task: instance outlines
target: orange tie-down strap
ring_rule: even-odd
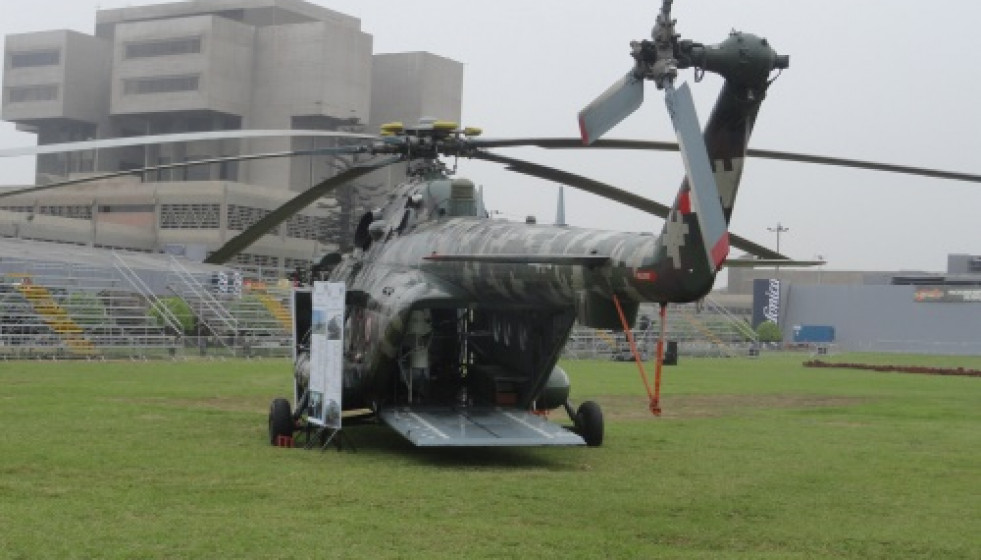
[[[662,372],[664,351],[664,341],[666,330],[666,304],[660,304],[660,335],[657,343],[656,354],[655,379],[653,389],[651,386],[629,325],[618,298],[614,293],[613,301],[618,312],[632,354],[634,358],[649,398],[649,410],[656,416],[661,416],[661,410],[659,402],[659,396]]]

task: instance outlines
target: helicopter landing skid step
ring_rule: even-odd
[[[389,426],[398,432],[416,446],[425,447],[454,446],[458,447],[555,446],[585,445],[585,441],[578,435],[527,410],[496,407],[401,407],[382,411],[379,416]]]

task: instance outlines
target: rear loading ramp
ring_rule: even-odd
[[[380,412],[384,422],[415,445],[421,447],[439,447],[443,446],[472,447],[564,446],[585,445],[585,441],[578,435],[558,425],[525,410],[493,407],[462,407],[458,408],[444,407],[401,407]]]

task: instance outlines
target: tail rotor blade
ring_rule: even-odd
[[[700,232],[706,247],[708,259],[716,270],[728,256],[729,244],[727,226],[704,140],[702,135],[690,90],[686,82],[677,91],[669,81],[665,86],[666,96],[665,101],[678,138],[679,147],[686,170],[691,195],[692,209],[697,213]]]
[[[585,146],[591,144],[640,107],[643,101],[643,80],[636,77],[630,72],[616,82],[602,94],[579,113],[579,124],[582,141]]]

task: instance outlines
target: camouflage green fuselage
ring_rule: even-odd
[[[400,234],[394,219],[385,234],[360,255],[350,258],[333,275],[345,281],[358,301],[352,328],[357,346],[371,350],[365,355],[352,354],[348,365],[359,386],[368,386],[370,394],[381,395],[398,373],[411,311],[422,309],[441,309],[469,315],[467,333],[494,329],[501,339],[473,342],[473,347],[484,346],[484,362],[496,362],[528,380],[523,394],[530,401],[545,383],[577,318],[586,325],[622,329],[613,299],[616,295],[629,322],[633,322],[639,302],[702,298],[711,288],[716,272],[699,267],[699,249],[693,239],[670,250],[657,236],[546,225],[523,224],[478,217],[438,218],[406,227]],[[446,357],[465,354],[460,347],[446,353]]]

